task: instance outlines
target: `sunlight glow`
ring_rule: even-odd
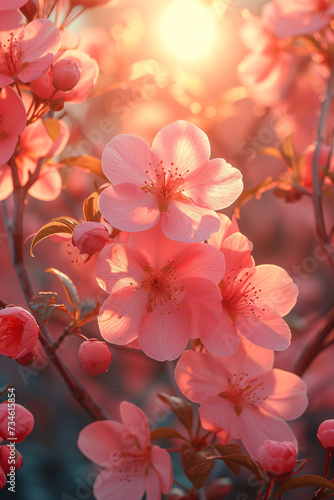
[[[165,13],[160,26],[160,30],[163,41],[169,50],[178,58],[184,60],[196,61],[201,59],[208,54],[211,47],[212,47],[215,36],[215,24],[212,16],[209,10],[198,0],[174,0]]]

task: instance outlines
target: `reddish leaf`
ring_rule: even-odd
[[[31,308],[41,319],[45,323],[47,323],[51,314],[56,310],[60,310],[66,312],[71,315],[71,314],[67,309],[60,298],[57,293],[53,292],[40,292],[31,299],[29,303]]]
[[[96,303],[97,304],[93,305],[92,304],[87,302],[85,303],[81,303],[80,314],[78,320],[74,323],[73,327],[75,326],[76,328],[80,327],[89,322],[94,320],[96,317],[99,311],[99,301],[98,299]]]
[[[234,454],[218,457],[216,459],[222,459],[228,466],[228,462],[233,464],[234,463],[244,467],[250,471],[256,477],[260,484],[264,484],[264,475],[261,469],[257,465],[249,456],[238,453],[239,454]]]
[[[170,396],[164,393],[157,394],[162,401],[168,404],[174,413],[184,426],[191,432],[193,421],[193,411],[190,403],[183,399],[174,396]]]
[[[328,480],[320,476],[312,475],[306,475],[304,476],[294,477],[286,481],[279,489],[274,495],[273,498],[283,493],[297,488],[314,486],[319,488],[322,487],[326,488],[330,490],[334,490],[334,484]]]
[[[199,490],[206,482],[210,473],[214,466],[215,461],[214,459],[215,451],[213,445],[206,445],[203,449],[198,451],[193,448],[190,444],[184,443],[181,447],[181,462],[186,476],[193,485]]]
[[[177,431],[173,429],[166,427],[159,427],[161,428],[156,428],[151,430],[151,440],[165,439],[172,438],[179,438],[185,440],[185,438]]]
[[[33,250],[37,243],[50,236],[54,234],[65,233],[72,234],[74,228],[78,223],[76,220],[69,217],[61,217],[50,220],[50,222],[46,224],[37,232],[32,241],[30,249],[30,255],[34,258]]]
[[[228,455],[236,454],[240,454],[240,450],[238,445],[230,444],[224,445],[218,444],[214,446],[220,454],[220,455],[224,457]],[[229,461],[228,459],[224,459],[224,462],[235,475],[239,476],[239,475],[241,471],[241,464],[237,463],[233,461]]]

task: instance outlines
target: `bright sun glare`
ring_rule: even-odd
[[[213,43],[215,34],[215,24],[212,16],[207,8],[197,0],[174,0],[168,8],[162,19],[160,27],[162,38],[165,44],[172,53],[180,59],[194,61],[203,58],[209,51]]]

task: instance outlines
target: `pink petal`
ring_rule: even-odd
[[[59,173],[57,168],[53,168],[47,166],[42,169],[38,179],[34,184],[28,191],[28,194],[33,197],[40,200],[47,201],[55,200],[60,194],[62,190],[62,179]]]
[[[97,500],[117,500],[134,499],[139,500],[143,497],[145,489],[145,472],[142,465],[140,465],[140,473],[135,473],[131,469],[128,475],[123,469],[119,473],[116,466],[110,470],[105,470],[100,473],[95,482],[93,490],[94,495]]]
[[[13,136],[15,137],[11,137],[3,139],[0,138],[0,164],[6,163],[11,157],[13,154],[15,150],[16,146],[18,142],[18,136]]]
[[[251,456],[255,456],[260,445],[266,440],[270,440],[282,442],[286,441],[294,443],[296,447],[298,447],[296,438],[290,427],[285,421],[266,412],[259,408],[253,409],[249,408],[245,408],[240,415],[241,423],[241,435],[240,437],[246,449]]]
[[[19,8],[25,4],[29,0],[10,0],[10,9],[15,9]],[[8,0],[0,0],[0,11],[8,10]]]
[[[23,26],[22,25],[25,18],[19,11],[15,10],[15,6],[13,9],[8,9],[8,0],[0,0],[7,5],[7,9],[0,9],[4,12],[2,12],[0,18],[0,41],[5,43],[5,40],[9,37],[7,32],[13,30],[16,36],[20,37],[23,30]]]
[[[58,51],[60,44],[60,31],[55,26],[53,22],[47,19],[37,19],[27,24],[24,31],[24,38],[21,42],[21,50],[24,51],[23,61],[29,63],[34,62],[41,57],[50,53],[54,55]],[[46,63],[44,69],[48,67]]]
[[[255,303],[253,312],[249,310],[249,314],[242,315],[238,314],[235,323],[240,333],[253,343],[263,348],[281,351],[286,349],[289,347],[291,340],[291,333],[289,328],[285,321],[277,314],[264,304],[262,309],[261,304]]]
[[[11,169],[8,164],[3,164],[5,165],[0,166],[0,200],[3,200],[7,198],[13,191],[13,185],[12,178]]]
[[[264,402],[261,406],[266,411],[286,420],[292,420],[297,418],[304,413],[305,409],[307,408],[308,400],[306,395],[307,389],[306,385],[301,378],[294,374],[289,372],[277,369],[274,369],[271,373],[264,376],[265,383],[272,386],[272,393]]]
[[[169,203],[168,211],[163,214],[161,225],[163,231],[167,238],[184,242],[198,242],[206,240],[210,235],[218,230],[220,226],[220,221],[218,215],[212,210],[200,207],[197,206],[189,202],[179,202],[174,200]]]
[[[120,405],[120,411],[123,424],[130,434],[134,435],[140,444],[144,448],[149,447],[151,441],[150,436],[150,432],[147,419],[143,411],[139,408],[133,404],[126,401],[123,401]]]
[[[148,313],[144,316],[139,328],[138,337],[140,346],[147,356],[159,361],[172,360],[177,358],[183,351],[186,347],[189,336],[190,329],[189,320],[189,313],[188,309],[184,304],[178,310],[170,300],[167,305],[158,303],[154,308],[153,312]]]
[[[223,242],[220,248],[223,253],[225,257],[226,264],[225,279],[230,275],[233,269],[235,270],[240,268],[242,270],[246,268],[248,269],[254,267],[254,262],[251,256],[251,252],[253,247],[252,243],[245,236],[240,233],[234,233],[225,240]]]
[[[171,459],[169,453],[163,449],[158,446],[154,445],[151,449],[152,464],[157,473],[159,477],[160,487],[162,493],[167,494],[171,487],[173,482],[173,472]]]
[[[185,351],[182,355],[177,363],[175,370],[175,378],[180,390],[187,398],[196,403],[200,403],[209,396],[213,396],[220,400],[223,398],[218,398],[218,394],[224,390],[227,386],[227,379],[229,374],[224,365],[224,359],[209,353],[199,353],[192,351]]]
[[[225,259],[222,253],[212,246],[200,243],[192,243],[191,247],[187,246],[188,251],[185,254],[184,259],[178,264],[175,267],[178,277],[184,276],[188,276],[208,279],[213,281],[214,283],[219,284],[225,272]]]
[[[160,217],[160,213],[158,209],[158,204],[155,197],[150,193],[144,192],[134,184],[126,183],[128,184],[119,184],[108,188],[103,191],[99,198],[99,208],[104,217],[112,226],[125,231],[142,231],[150,228],[156,224]]]
[[[298,293],[298,288],[293,282],[291,278],[285,270],[278,266],[272,265],[261,265],[255,267],[255,273],[252,279],[253,286],[260,290],[257,294],[260,301],[269,306],[283,316],[287,315],[295,305]]]
[[[78,446],[81,452],[93,462],[106,467],[110,467],[112,464],[112,455],[113,451],[121,450],[123,444],[122,441],[122,436],[124,436],[124,426],[118,422],[112,422],[108,420],[94,422],[85,427],[80,433],[78,439]]]
[[[144,186],[144,182],[148,180],[146,172],[151,162],[151,152],[147,143],[138,137],[130,135],[120,135],[113,138],[111,142],[105,147],[102,158],[102,164],[104,173],[113,184],[118,184],[129,183],[138,185],[140,187]]]
[[[221,223],[220,228],[217,232],[212,234],[208,240],[209,243],[213,245],[220,250],[223,242],[227,237],[235,233],[239,232],[238,224],[234,215],[233,215],[231,220],[225,214],[218,213]]]
[[[237,351],[240,341],[238,331],[235,325],[224,308],[222,308],[218,325],[211,331],[207,331],[204,335],[201,336],[201,340],[205,346],[210,352],[223,356],[232,356]]]
[[[106,341],[120,345],[127,344],[137,338],[137,331],[142,318],[146,312],[147,298],[147,293],[142,290],[135,290],[128,287],[119,291],[106,299],[99,313],[98,320],[100,331],[102,336]]]
[[[232,204],[241,193],[243,189],[242,175],[240,171],[232,166],[222,159],[213,159],[200,166],[189,174],[184,176],[185,188],[183,194],[189,198],[198,205],[204,207],[217,210],[227,207]]]
[[[151,467],[149,467],[145,480],[146,498],[146,500],[160,500],[161,498],[161,490],[159,478],[157,472]]]
[[[240,345],[238,351],[234,356],[224,359],[224,363],[227,370],[231,373],[237,373],[241,371],[239,367],[242,367],[242,371],[247,372],[251,377],[260,375],[264,372],[271,371],[274,363],[274,354],[272,350],[266,349],[255,345],[244,337],[240,338]]]
[[[229,434],[231,439],[234,438],[241,438],[243,430],[244,424],[241,419],[244,412],[244,407],[240,416],[237,415],[233,406],[231,403],[223,398],[216,396],[209,396],[203,400],[199,410],[199,413],[202,425],[204,429],[214,431],[217,429],[225,429]]]
[[[24,83],[30,82],[38,78],[50,67],[52,63],[54,58],[53,54],[48,54],[35,61],[23,64],[28,64],[23,69],[19,71],[17,75],[20,80]]]
[[[131,283],[135,286],[140,285],[144,278],[145,274],[129,247],[127,245],[111,244],[104,247],[100,252],[97,259],[95,272],[97,281],[101,287],[109,293],[120,289],[124,287],[132,286]]]
[[[161,129],[155,137],[152,144],[152,163],[158,163],[162,160],[166,168],[170,168],[170,164],[174,164],[174,168],[178,168],[178,172],[182,175],[188,171],[191,171],[207,163],[210,155],[210,144],[207,136],[204,132],[194,125],[188,122],[179,120]]]
[[[4,87],[6,87],[14,82],[14,79],[10,76],[8,76],[4,74],[0,74],[0,87],[6,88]]]

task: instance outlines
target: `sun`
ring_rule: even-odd
[[[199,0],[174,0],[170,5],[162,18],[160,26],[160,31],[163,41],[168,49],[178,58],[185,61],[197,61],[203,59],[209,52],[214,42],[216,26],[211,13]]]

